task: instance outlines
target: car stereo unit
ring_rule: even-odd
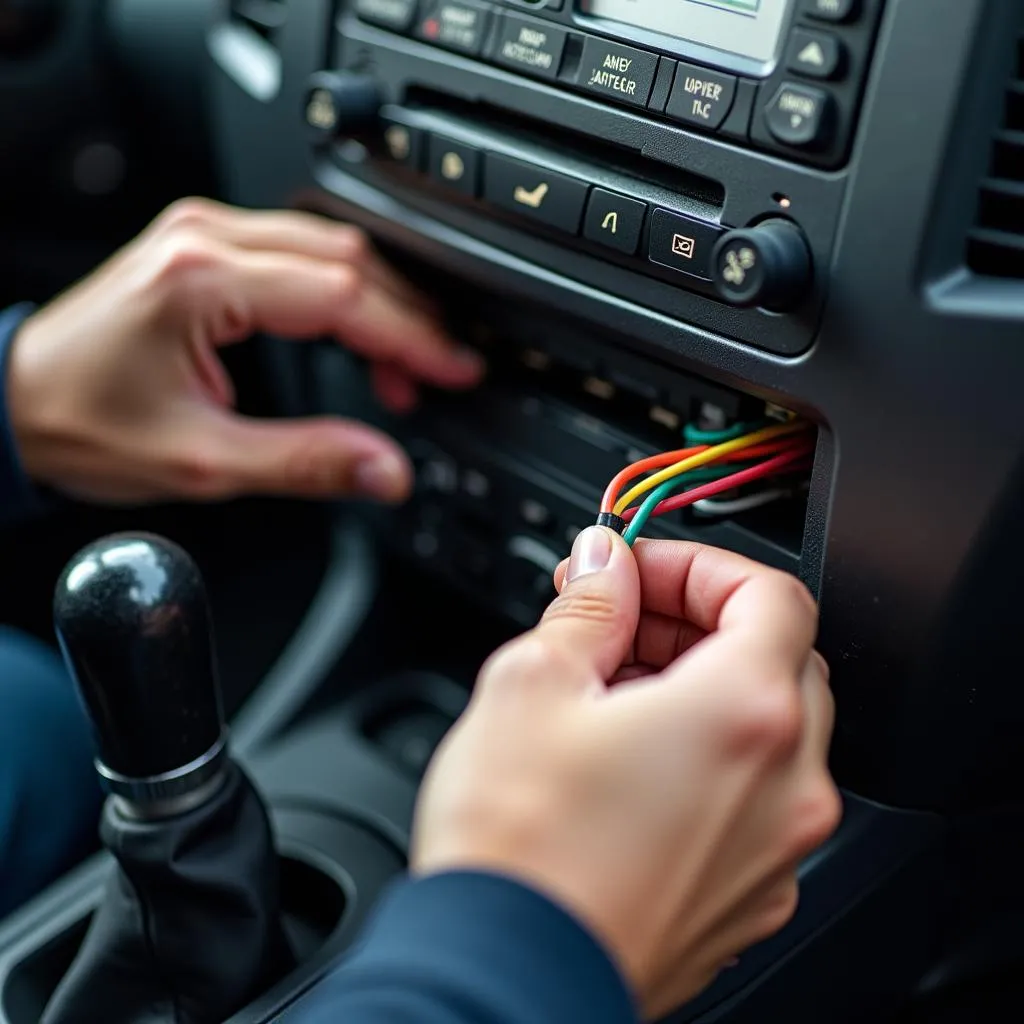
[[[640,108],[657,117],[818,166],[839,167],[846,160],[883,0],[505,0],[501,4],[460,0],[356,0],[355,11],[362,20],[522,74],[632,108]]]

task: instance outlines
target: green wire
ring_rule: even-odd
[[[686,424],[683,430],[684,442],[688,445],[716,445],[736,438],[751,431],[745,423],[739,423],[727,429],[715,431],[705,431],[691,424]]]
[[[726,442],[769,425],[770,421],[765,419],[750,423],[739,423],[720,431],[708,431],[702,430],[692,424],[684,425],[683,433],[684,442],[688,445],[707,445],[711,446]]]
[[[666,481],[647,496],[623,536],[627,544],[632,547],[657,505],[667,497],[680,490],[687,489],[688,485],[697,484],[719,479],[747,468],[745,464],[731,464],[724,466],[712,466],[699,468]]]

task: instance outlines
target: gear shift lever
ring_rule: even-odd
[[[236,1012],[291,966],[279,919],[277,859],[266,813],[254,788],[227,754],[221,699],[214,666],[208,608],[199,570],[183,550],[162,538],[143,534],[111,536],[82,550],[64,570],[55,595],[55,621],[61,646],[93,723],[98,750],[97,769],[110,795],[104,810],[100,836],[119,863],[76,960],[43,1013],[42,1024],[81,1024],[101,1018],[122,1024],[214,1024]]]

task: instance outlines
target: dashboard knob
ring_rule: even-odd
[[[772,219],[749,228],[731,230],[721,237],[712,252],[712,276],[715,287],[721,298],[732,305],[742,307],[759,307],[781,312],[792,309],[806,296],[813,282],[813,266],[809,247],[800,229],[786,219]]]
[[[310,78],[305,96],[304,113],[305,122],[316,142],[327,142],[340,136],[353,135],[374,125],[378,118],[383,99],[376,81],[369,75],[344,72],[319,72]]]

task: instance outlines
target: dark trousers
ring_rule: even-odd
[[[15,631],[0,626],[0,919],[79,861],[96,842],[101,797],[93,768],[91,738],[78,698],[57,654],[43,644]]]

